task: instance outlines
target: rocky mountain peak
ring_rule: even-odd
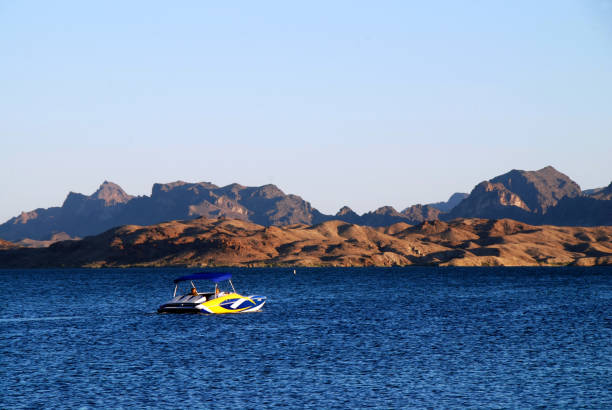
[[[355,215],[357,215],[351,208],[347,206],[343,206],[336,214],[336,216]]]
[[[373,213],[377,215],[392,215],[399,214],[399,213],[394,207],[390,206],[384,206],[375,210]]]
[[[358,224],[362,221],[361,220],[360,216],[356,213],[349,207],[347,206],[343,206],[335,215],[334,219],[338,219],[349,223]]]
[[[253,191],[253,196],[263,197],[268,199],[272,198],[283,197],[285,196],[284,192],[277,187],[276,185],[272,184],[268,184],[256,188],[254,192]]]
[[[478,184],[472,191],[469,196],[452,209],[446,218],[465,217],[480,217],[497,219],[510,218],[521,220],[525,222],[536,221],[559,203],[563,198],[574,198],[582,195],[579,185],[550,165],[536,171],[526,171],[514,169],[504,174]]]
[[[104,181],[99,188],[90,198],[96,199],[103,200],[107,206],[118,204],[126,203],[131,200],[134,196],[129,195],[118,185],[112,182]]]
[[[547,208],[556,205],[559,200],[565,197],[575,197],[581,195],[581,190],[578,184],[573,181],[566,175],[558,171],[553,166],[548,166],[536,171],[531,171],[513,170],[490,180],[492,184],[500,183],[509,191],[520,197],[520,198],[532,212],[540,214],[546,213]]]
[[[222,187],[223,190],[231,191],[233,192],[237,192],[243,190],[247,187],[237,183],[233,183],[226,186]]]

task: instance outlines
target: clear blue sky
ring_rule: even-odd
[[[61,205],[69,190],[91,194],[104,179],[118,183],[130,194],[149,194],[153,182],[208,181],[221,185],[237,182],[246,185],[276,184],[286,192],[300,195],[323,212],[334,213],[344,204],[361,213],[388,204],[400,210],[411,204],[444,200],[455,191],[470,191],[476,183],[515,168],[533,170],[551,164],[586,188],[608,185],[612,178],[612,2],[608,1],[324,1],[291,2],[119,1],[0,1],[0,161],[2,165],[0,223],[24,210]]]

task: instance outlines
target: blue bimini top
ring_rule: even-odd
[[[180,277],[174,280],[174,284],[182,281],[199,280],[209,280],[215,282],[219,282],[225,280],[231,279],[231,274],[223,272],[202,272]]]

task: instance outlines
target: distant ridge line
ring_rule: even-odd
[[[508,218],[534,225],[583,226],[601,226],[612,225],[612,185],[583,192],[577,183],[551,166],[535,171],[513,170],[478,184],[470,193],[455,193],[445,202],[412,205],[400,211],[387,205],[360,215],[345,206],[335,215],[323,214],[299,196],[285,193],[272,183],[254,188],[235,183],[221,187],[209,182],[192,183],[181,181],[153,184],[151,196],[133,196],[128,194],[116,183],[105,181],[91,196],[70,192],[61,206],[24,212],[0,225],[0,238],[33,246],[44,246],[57,240],[94,235],[121,225],[152,225],[171,220],[187,220],[200,217],[237,219],[265,226],[285,226],[295,224],[311,225],[333,220],[338,220],[364,226],[389,226],[400,222],[412,225],[437,220],[449,221],[455,218],[476,218],[499,219]]]

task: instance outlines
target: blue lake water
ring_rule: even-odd
[[[315,269],[267,269],[230,269],[239,293],[268,295],[268,301],[262,312],[236,315],[156,315],[156,308],[172,296],[172,279],[195,270],[179,269],[26,270],[0,270],[0,286],[6,299],[0,306],[0,407],[72,407],[256,408],[273,407],[327,408],[488,407],[582,407],[603,408],[612,406],[612,269],[604,268],[409,268]]]

